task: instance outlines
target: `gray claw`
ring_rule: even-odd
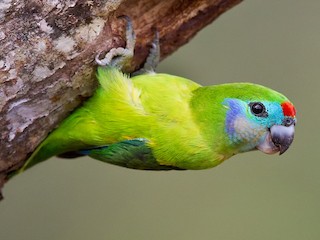
[[[154,72],[160,60],[160,53],[159,36],[159,32],[157,31],[155,31],[155,36],[152,43],[149,53],[149,54],[144,64],[143,68],[140,69],[132,74],[133,76],[143,74],[147,72]]]
[[[101,66],[110,66],[115,67],[119,69],[123,69],[130,64],[134,54],[135,40],[135,35],[134,33],[131,19],[127,16],[121,16],[121,18],[125,18],[127,22],[126,27],[126,48],[121,47],[117,48],[113,48],[107,53],[103,59],[100,59],[100,54],[98,54],[95,58],[96,63]]]

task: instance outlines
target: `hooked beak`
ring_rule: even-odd
[[[270,128],[266,135],[264,139],[256,148],[263,152],[269,154],[280,152],[280,155],[284,153],[290,146],[293,141],[294,137],[294,120],[289,126],[288,124],[282,125],[275,125]]]

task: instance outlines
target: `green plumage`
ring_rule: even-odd
[[[165,170],[180,169],[172,166],[159,165],[155,158],[153,156],[151,148],[147,144],[147,140],[143,139],[135,139],[131,140],[127,140],[109,145],[107,146],[103,146],[86,150],[83,150],[80,152],[95,159],[105,162],[128,168],[148,170]]]
[[[50,134],[33,153],[20,171],[24,170],[53,156],[73,152],[80,155],[88,155],[99,160],[130,168],[162,170],[171,169],[203,169],[216,166],[226,159],[239,152],[239,146],[232,143],[226,132],[226,115],[229,108],[223,103],[225,99],[234,98],[249,100],[264,99],[262,100],[282,102],[287,100],[283,95],[262,86],[247,83],[227,84],[207,87],[203,87],[196,83],[180,77],[164,74],[149,73],[129,78],[114,67],[98,67],[97,75],[100,85],[93,96],[61,123],[59,127]]]

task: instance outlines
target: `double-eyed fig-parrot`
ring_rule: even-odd
[[[292,103],[283,95],[266,87],[250,83],[233,83],[209,86],[202,86],[188,79],[167,74],[156,73],[152,71],[159,57],[159,42],[156,36],[145,66],[146,71],[130,78],[119,69],[132,58],[135,39],[130,19],[127,19],[127,48],[120,48],[112,49],[101,61],[97,56],[96,61],[100,65],[97,70],[97,78],[100,84],[93,96],[69,116],[54,130],[48,136],[37,148],[19,171],[20,172],[55,155],[66,157],[88,156],[109,163],[129,168],[149,170],[194,169],[204,169],[214,167],[236,154],[257,149],[265,153],[283,153],[288,149],[294,138],[294,129],[296,121],[296,112]]]

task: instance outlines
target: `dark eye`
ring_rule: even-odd
[[[252,102],[254,103],[249,103],[250,108],[252,113],[256,116],[261,117],[267,117],[268,115],[266,111],[266,109],[264,105],[262,103],[258,102]]]

